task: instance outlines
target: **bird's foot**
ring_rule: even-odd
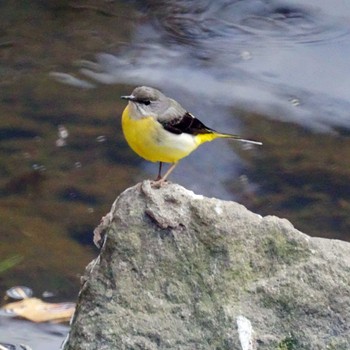
[[[166,179],[161,177],[157,177],[156,179],[151,181],[151,187],[155,188],[159,188],[158,189],[162,187],[167,181]]]

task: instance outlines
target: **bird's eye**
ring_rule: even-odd
[[[140,99],[135,99],[134,102],[145,105],[147,106],[151,104],[151,101],[143,98],[138,98]]]

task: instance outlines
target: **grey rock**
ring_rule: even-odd
[[[260,349],[301,350],[350,349],[350,244],[340,241],[309,237],[297,230],[286,220],[271,216],[262,218],[237,203],[199,196],[178,185],[169,183],[159,188],[153,188],[150,181],[146,181],[123,192],[95,232],[95,242],[103,242],[99,256],[87,267],[69,337],[65,345],[64,350],[143,349],[147,350],[164,349],[228,349],[247,350]]]

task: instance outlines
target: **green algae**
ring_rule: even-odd
[[[294,335],[289,335],[281,341],[278,345],[278,350],[296,350],[301,349],[298,341],[295,337]]]

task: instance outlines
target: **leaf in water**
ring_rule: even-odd
[[[0,274],[10,269],[15,266],[22,261],[23,257],[19,255],[14,255],[4,260],[0,261]]]
[[[5,305],[2,309],[10,312],[34,322],[44,322],[48,321],[61,322],[68,322],[72,316],[74,312],[75,308],[75,304],[70,302],[62,303],[47,303],[37,298],[29,298],[16,302],[10,303]]]

